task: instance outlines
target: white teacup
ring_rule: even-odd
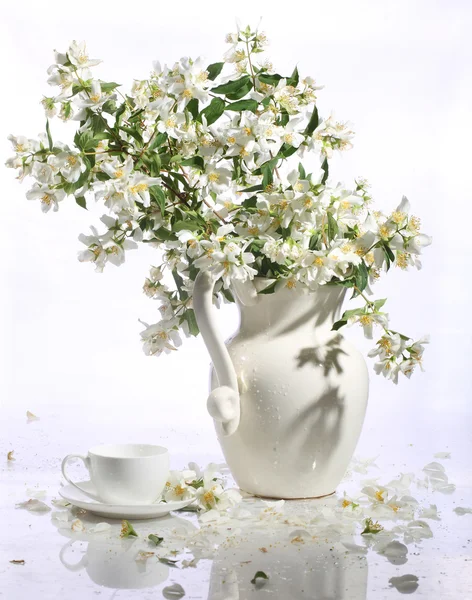
[[[111,504],[130,505],[148,504],[156,501],[163,490],[169,474],[169,459],[168,450],[162,446],[143,444],[128,444],[114,445],[110,444],[92,447],[86,456],[71,454],[65,457],[62,463],[62,473],[67,481],[88,496],[94,499]],[[97,492],[97,496],[92,494],[70,479],[66,472],[67,462],[73,458],[79,458],[83,461],[89,472],[91,481]]]

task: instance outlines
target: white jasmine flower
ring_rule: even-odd
[[[224,287],[228,289],[233,279],[244,282],[249,279],[252,280],[258,271],[249,266],[254,260],[254,254],[245,252],[234,242],[230,242],[225,245],[222,251],[213,252],[211,256],[213,263],[210,269],[213,273],[216,279],[222,278]]]
[[[161,184],[161,178],[153,178],[141,173],[133,173],[129,179],[127,191],[130,199],[134,202],[140,202],[146,207],[150,207],[150,198],[149,187]]]
[[[188,484],[194,481],[196,476],[195,471],[188,471],[171,471],[164,490],[164,499],[168,502],[173,502],[185,500],[195,497],[196,489]]]
[[[34,140],[29,139],[23,136],[17,136],[9,135],[8,139],[12,144],[14,151],[20,156],[36,152],[40,149],[39,143]]]
[[[359,315],[354,315],[348,319],[348,323],[351,325],[355,323],[359,323],[362,327],[364,331],[364,334],[367,339],[373,339],[373,325],[379,325],[382,327],[388,327],[388,315],[385,313],[366,313]]]
[[[48,184],[59,183],[58,181],[55,181],[55,176],[57,169],[52,167],[51,164],[46,163],[42,162],[34,161],[31,174],[39,183],[46,185]]]
[[[181,338],[176,328],[177,324],[177,320],[163,320],[152,325],[142,322],[146,329],[140,333],[143,343],[143,350],[146,355],[158,356],[162,353],[168,353],[181,345]]]
[[[79,42],[73,41],[69,47],[67,52],[67,56],[70,61],[73,65],[79,69],[86,69],[97,65],[103,61],[95,59],[90,59],[87,52],[85,42]]]
[[[333,115],[320,123],[313,133],[312,139],[313,139],[315,148],[317,148],[329,158],[331,158],[334,150],[347,150],[352,148],[351,140],[354,135],[349,123],[336,122]]]
[[[198,236],[193,232],[186,230],[182,230],[177,233],[180,242],[187,245],[186,252],[188,256],[192,258],[196,258],[202,255],[205,251],[205,250],[200,241]]]
[[[319,251],[306,251],[297,262],[300,266],[298,270],[298,275],[300,280],[307,285],[310,289],[314,289],[319,284],[323,284],[330,280],[334,274],[335,263],[325,252]]]
[[[220,168],[211,163],[207,163],[204,174],[200,178],[200,184],[207,187],[208,193],[212,191],[217,194],[221,194],[228,188],[231,183],[231,170],[224,168]]]
[[[80,178],[81,174],[85,167],[80,155],[76,152],[71,151],[68,149],[51,158],[51,165],[63,175],[64,179],[69,182],[74,183]]]
[[[303,121],[303,117],[296,117],[289,120],[289,122],[285,125],[283,133],[281,137],[282,141],[286,144],[293,147],[298,148],[305,141],[305,136],[297,130]]]
[[[162,105],[160,112],[160,119],[157,125],[158,132],[167,133],[170,138],[179,139],[181,135],[180,128],[185,122],[185,115],[182,113],[176,113],[171,110],[171,104]]]
[[[99,109],[109,98],[109,94],[102,92],[101,86],[99,81],[93,80],[91,84],[91,88],[90,92],[80,92],[74,99],[77,105],[82,108]]]
[[[63,200],[66,195],[63,189],[53,188],[46,185],[44,186],[36,183],[26,194],[26,198],[29,200],[40,200],[42,212],[48,212],[52,207],[53,211],[58,211],[58,203]]]

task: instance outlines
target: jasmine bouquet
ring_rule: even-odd
[[[9,136],[16,154],[5,163],[18,171],[18,178],[32,177],[35,181],[25,197],[38,202],[43,212],[56,211],[64,200],[74,200],[84,210],[90,202],[102,202],[108,211],[101,219],[101,225],[79,238],[85,247],[79,254],[79,260],[93,263],[99,272],[109,263],[122,265],[128,252],[144,242],[161,251],[144,284],[144,293],[160,302],[160,319],[141,332],[145,354],[156,356],[176,349],[181,343],[181,333],[195,336],[199,333],[192,305],[193,283],[200,270],[210,270],[218,280],[214,301],[233,302],[232,282],[249,283],[257,276],[269,279],[269,285],[261,293],[272,293],[281,287],[314,289],[321,284],[351,287],[353,297],[362,297],[364,306],[346,311],[333,329],[357,322],[371,340],[375,325],[381,335],[369,355],[376,358],[375,371],[396,382],[400,373],[409,377],[417,365],[421,366],[426,337],[416,341],[390,328],[388,316],[383,309],[386,299],[370,299],[372,285],[393,266],[406,270],[421,267],[420,253],[432,240],[420,230],[420,219],[410,214],[410,205],[405,196],[394,210],[386,213],[373,209],[367,181],[358,178],[349,188],[329,178],[329,161],[333,154],[351,149],[353,132],[349,123],[319,116],[316,101],[320,87],[312,77],[301,77],[296,67],[290,75],[277,74],[263,52],[267,42],[265,34],[248,28],[226,36],[229,47],[221,62],[209,64],[202,59],[183,58],[171,67],[155,62],[148,79],[134,81],[126,93],[118,83],[101,80],[91,72],[101,61],[89,57],[84,43],[73,42],[65,53],[55,52],[55,63],[48,68],[48,82],[58,92],[41,100],[47,116],[46,132],[37,139]],[[52,137],[49,122],[52,118],[79,123],[72,143],[66,145]]]

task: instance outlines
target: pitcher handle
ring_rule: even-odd
[[[238,378],[228,351],[212,317],[213,305],[213,291],[215,284],[215,279],[209,271],[200,271],[195,280],[193,296],[193,306],[198,326],[208,350],[217,375],[219,386],[210,393],[207,402],[207,408],[209,413],[217,423],[217,426],[222,434],[227,436],[231,435],[237,430],[240,419],[240,399],[238,385]]]

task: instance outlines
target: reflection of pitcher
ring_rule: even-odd
[[[212,566],[210,588],[208,600],[247,600],[255,598],[256,585],[250,582],[257,571],[262,571],[269,577],[260,591],[267,600],[365,600],[367,592],[367,578],[368,572],[367,561],[360,561],[358,556],[347,554],[341,550],[333,549],[332,543],[308,539],[304,542],[292,543],[286,533],[281,537],[277,538],[264,531],[250,533],[245,530],[241,543],[234,546],[220,548]]]

